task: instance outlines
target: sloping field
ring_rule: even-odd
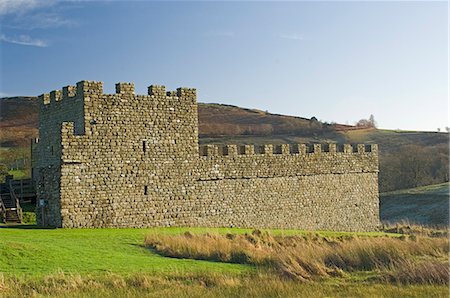
[[[442,184],[432,185],[428,186],[380,194],[380,217],[383,222],[392,224],[406,222],[417,224],[432,226],[449,226],[449,183]]]
[[[360,143],[371,142],[379,144],[380,150],[383,154],[391,152],[402,151],[403,146],[412,145],[416,145],[423,146],[426,150],[426,147],[431,148],[435,146],[446,146],[448,149],[449,133],[411,131],[372,129],[362,129],[360,130],[354,130],[345,132],[346,139],[351,143]]]

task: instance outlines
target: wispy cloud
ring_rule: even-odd
[[[21,15],[36,9],[53,5],[57,2],[53,0],[0,0],[0,16],[11,14],[16,14]]]
[[[53,28],[76,25],[75,21],[68,18],[61,14],[61,3],[54,0],[0,0],[0,17],[4,27],[8,28],[29,30]],[[64,2],[65,5],[68,2]]]
[[[0,21],[2,25],[2,34],[0,34],[0,41],[3,42],[27,46],[40,47],[45,47],[49,46],[48,42],[30,35],[30,30],[68,27],[78,24],[76,22],[68,18],[62,13],[67,6],[65,2],[54,0],[0,0]],[[15,34],[13,34],[7,30],[12,29]]]
[[[56,13],[50,13],[44,12],[46,13],[36,13],[27,15],[27,17],[20,20],[20,22],[15,22],[9,26],[10,28],[31,30],[36,29],[42,29],[64,27],[73,26],[77,24],[75,21],[65,18],[60,15]]]
[[[292,40],[300,40],[300,41],[304,39],[302,35],[295,33],[292,33],[288,34],[282,34],[281,33],[280,38]]]
[[[209,31],[205,33],[204,36],[209,37],[226,37],[231,38],[235,36],[235,33],[232,31]]]
[[[47,47],[48,44],[45,40],[33,38],[28,35],[20,35],[16,37],[9,37],[1,33],[0,37],[0,41],[15,44],[27,46],[42,47]]]

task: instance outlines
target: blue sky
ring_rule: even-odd
[[[99,1],[95,2],[73,1],[0,0],[1,96],[36,95],[84,80],[104,81],[105,92],[112,93],[116,82],[135,82],[137,93],[146,94],[146,87],[151,84],[163,84],[170,90],[182,86],[198,88],[198,101],[225,103],[272,112],[351,124],[373,113],[380,127],[393,129],[434,130],[448,126],[448,2],[209,2]]]

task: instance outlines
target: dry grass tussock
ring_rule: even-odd
[[[417,225],[406,222],[402,222],[404,223],[393,225],[388,225],[383,227],[382,231],[389,233],[397,233],[407,235],[423,236],[430,237],[449,237],[449,229],[446,227],[429,227],[421,225]]]
[[[0,297],[4,298],[29,297],[125,297],[192,297],[299,297],[299,292],[304,297],[447,297],[449,292],[447,287],[443,285],[406,285],[401,287],[377,283],[357,283],[315,282],[301,283],[281,278],[269,273],[259,273],[240,276],[215,273],[204,273],[190,274],[179,272],[174,272],[165,275],[143,274],[124,275],[109,273],[98,276],[84,276],[60,273],[40,278],[18,278],[14,277],[2,278],[0,273]]]
[[[205,275],[197,275],[193,274],[158,276],[147,274],[122,275],[110,273],[100,276],[83,276],[75,274],[66,274],[62,272],[60,273],[46,276],[36,279],[10,278],[3,278],[0,275],[0,297],[117,297],[141,297],[146,292],[155,292],[149,297],[160,297],[160,295],[168,297],[174,295],[179,296],[183,288],[193,290],[195,293],[195,288],[222,287],[234,285],[234,277],[221,276],[213,274]]]
[[[344,276],[359,271],[375,271],[381,280],[407,283],[448,284],[449,270],[448,263],[449,242],[447,238],[436,238],[412,236],[403,236],[399,238],[389,237],[358,237],[354,236],[322,237],[317,235],[295,236],[273,236],[266,232],[256,230],[249,234],[240,235],[230,234],[225,235],[215,234],[194,235],[188,232],[182,235],[149,234],[145,240],[146,245],[161,255],[173,257],[246,264],[251,264],[275,272],[281,277],[295,280],[308,281],[323,277]]]

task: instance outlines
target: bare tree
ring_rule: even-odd
[[[370,128],[376,128],[376,122],[373,115],[371,114],[369,118],[370,119],[360,119],[356,124],[357,127]]]

